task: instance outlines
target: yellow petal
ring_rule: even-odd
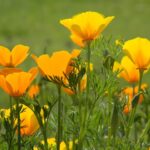
[[[133,62],[137,67],[137,68],[142,69],[147,69],[150,64],[150,41],[148,39],[137,37],[139,38],[136,38],[126,41],[124,45],[123,44],[123,49],[127,54]]]
[[[96,39],[98,36],[99,38],[100,33],[107,27],[109,23],[113,20],[114,16],[105,18],[102,14],[95,12],[88,11],[76,15],[71,18],[62,20],[61,19],[60,23],[70,30],[71,34],[71,38],[73,41],[74,42],[80,46],[85,46],[83,42]]]
[[[139,71],[136,66],[137,65],[133,64],[133,62],[128,58],[130,57],[124,56],[122,59],[121,64],[124,70],[120,73],[120,76],[124,78],[126,80],[131,83],[138,82],[139,80]]]
[[[85,42],[82,40],[83,39],[74,34],[73,33],[70,37],[73,42],[81,47],[84,47],[85,46]]]
[[[77,49],[75,49],[71,52],[72,58],[75,58],[79,56],[81,52],[81,50]]]
[[[24,105],[23,105],[22,109],[22,113],[20,114],[21,124],[21,135],[31,135],[33,134],[38,130],[39,126],[36,116],[35,116],[33,111],[28,107]]]

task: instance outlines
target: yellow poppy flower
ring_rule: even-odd
[[[126,41],[123,46],[123,49],[132,61],[136,66],[136,68],[140,69],[144,69],[143,70],[148,68],[150,64],[150,41],[148,39],[137,37],[139,38],[136,38]]]
[[[22,136],[25,135],[31,135],[33,134],[38,130],[39,126],[38,121],[33,111],[28,107],[24,105],[23,105],[22,109],[24,110],[20,113],[21,125],[20,123],[21,127],[21,131],[20,131]]]
[[[40,88],[38,85],[33,85],[29,88],[28,92],[28,96],[32,99],[39,94]]]
[[[21,127],[20,132],[22,136],[25,135],[31,135],[33,134],[38,130],[39,126],[38,121],[33,111],[28,107],[24,105],[22,105],[22,110],[20,112],[20,125]],[[9,118],[10,116],[10,109],[3,109],[0,111],[4,113],[4,118]],[[14,127],[17,123],[17,119],[16,117],[14,124]],[[12,106],[15,108],[16,106],[17,105]]]
[[[0,47],[0,64],[1,66],[10,67],[15,67],[22,63],[26,58],[28,55],[29,48],[28,46],[20,45],[16,45],[12,50],[11,52],[8,48],[1,46]]]
[[[8,94],[14,97],[22,96],[26,91],[26,90],[29,86],[32,81],[35,77],[37,73],[37,68],[32,68],[32,69],[28,71],[30,72],[22,72],[24,71],[19,72],[15,72],[5,75],[0,75],[0,87]]]
[[[132,87],[128,87],[123,90],[123,94],[127,96],[128,96],[128,101],[126,105],[125,104],[124,108],[123,112],[126,114],[128,114],[132,109],[132,101],[134,97],[138,92],[138,86],[137,86],[133,89]],[[141,104],[144,98],[142,93],[139,98],[138,103]],[[141,89],[144,90],[149,86],[146,84],[142,84]]]
[[[122,59],[120,64],[117,62],[115,62],[113,67],[113,71],[118,71],[116,70],[120,71],[118,75],[118,77],[122,77],[123,78],[130,83],[134,83],[139,81],[139,71],[136,66],[129,58],[130,57],[124,56]]]
[[[108,17],[105,18],[102,14],[96,12],[88,11],[76,15],[71,18],[67,19],[60,20],[60,23],[64,26],[70,30],[71,34],[71,39],[78,45],[82,47],[84,47],[86,42],[89,41],[93,40],[99,37],[100,34],[108,25],[114,18],[114,16]]]
[[[50,56],[46,54],[42,55],[38,57],[37,57],[34,55],[32,55],[32,57],[36,62],[40,71],[43,76],[48,78],[49,80],[49,77],[54,78],[52,77],[57,77],[62,80],[65,78],[65,74],[67,74],[70,70],[71,72],[71,68],[70,63],[72,63],[72,58],[74,58],[80,54],[80,50],[73,50],[73,52],[71,54],[68,52],[64,50],[63,52],[63,50],[61,51],[55,52]]]

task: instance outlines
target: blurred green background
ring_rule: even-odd
[[[108,36],[112,36],[116,39],[128,39],[133,38],[139,36],[143,37],[150,38],[150,0],[0,0],[0,44],[7,47],[11,49],[14,45],[19,44],[24,44],[30,46],[30,53],[34,53],[38,56],[44,52],[51,53],[52,51],[64,49],[71,50],[77,46],[72,43],[69,37],[70,32],[59,23],[60,19],[68,18],[78,13],[86,11],[97,11],[102,13],[106,16],[112,16],[112,15],[116,17],[103,33],[104,35]],[[30,57],[25,61],[24,66],[28,68],[33,64],[35,64]],[[0,104],[4,103],[1,100]]]
[[[75,47],[69,38],[70,32],[58,23],[60,19],[61,19],[70,17],[77,13],[90,10],[93,11],[97,11],[102,13],[106,16],[114,15],[116,17],[106,30],[104,32],[105,35],[111,35],[116,38],[120,38],[127,39],[139,36],[150,38],[150,0],[0,0],[0,44],[12,48],[16,44],[20,43],[25,44],[30,46],[32,52],[38,55],[42,53],[45,47],[47,48],[48,52],[61,49],[71,49]]]

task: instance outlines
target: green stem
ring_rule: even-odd
[[[48,144],[47,140],[46,127],[43,125],[41,128],[43,134],[44,142],[44,146],[45,150],[48,150]]]
[[[17,113],[18,123],[17,121],[18,125],[18,150],[21,150],[21,139],[20,126],[20,112],[19,103],[19,99],[16,99],[16,105]]]
[[[137,142],[137,144],[141,144],[140,143],[143,139],[146,133],[149,131],[150,127],[150,121],[149,119],[146,125],[146,126],[142,132],[142,133],[139,138]]]
[[[60,145],[62,138],[62,119],[63,119],[61,114],[62,112],[62,108],[61,95],[61,87],[62,86],[58,85],[58,125],[57,138],[57,150],[60,150]]]
[[[10,137],[9,141],[10,139],[8,147],[9,150],[13,150],[13,145],[12,147],[13,142],[13,138],[14,134],[12,133],[14,132],[13,125],[14,127],[13,118],[13,113],[12,102],[12,98],[10,95],[9,99],[10,103],[10,126],[11,130],[10,133]]]
[[[89,96],[90,82],[90,65],[91,59],[91,55],[90,42],[88,42],[87,47],[87,52],[88,50],[87,55],[87,82],[86,95],[86,104],[88,108],[89,100]]]
[[[44,119],[44,124],[43,122],[42,118],[43,120],[43,118],[40,113],[41,112],[36,111],[36,109],[32,109],[32,110],[36,116],[37,119],[40,126],[41,132],[43,136],[44,140],[44,150],[48,150],[48,144],[47,139],[46,128],[47,126],[46,127],[47,121],[46,123]]]
[[[126,137],[128,138],[132,124],[133,124],[136,112],[138,101],[137,103],[133,109],[129,118],[129,121],[127,131]],[[139,75],[140,77],[138,87],[138,94],[141,90],[141,87],[143,74],[144,70],[140,69],[139,70]]]
[[[79,137],[79,149],[82,150],[83,148],[83,143],[86,131],[87,116],[87,112],[89,107],[89,101],[90,103],[89,98],[90,82],[90,70],[91,54],[91,50],[90,46],[91,42],[89,42],[91,41],[87,42],[87,78],[86,93],[86,99],[83,107],[83,105],[79,106],[82,108],[79,108],[83,111],[83,115],[81,114],[79,115],[82,115],[80,128]]]

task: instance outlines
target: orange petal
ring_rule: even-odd
[[[2,46],[0,46],[0,65],[5,66],[9,66],[10,64],[10,57],[11,55],[10,50]]]
[[[32,75],[29,73],[24,72],[20,72],[18,73],[13,73],[6,76],[6,81],[12,90],[12,95],[10,95],[15,97],[18,96],[22,96],[24,94],[30,83],[30,79]]]
[[[12,63],[12,65],[16,67],[16,66],[20,64],[25,60],[28,55],[29,47],[28,46],[20,45],[16,45],[13,49],[11,53]]]
[[[17,72],[22,72],[22,70],[17,68],[4,68],[0,70],[0,74],[6,76],[9,74]]]
[[[38,68],[37,67],[33,67],[27,72],[30,73],[31,73],[32,77],[31,75],[30,82],[32,82],[34,80],[38,73]]]
[[[4,76],[2,75],[0,75],[0,86],[6,93],[11,95],[12,94],[12,90],[10,86],[8,85]]]

